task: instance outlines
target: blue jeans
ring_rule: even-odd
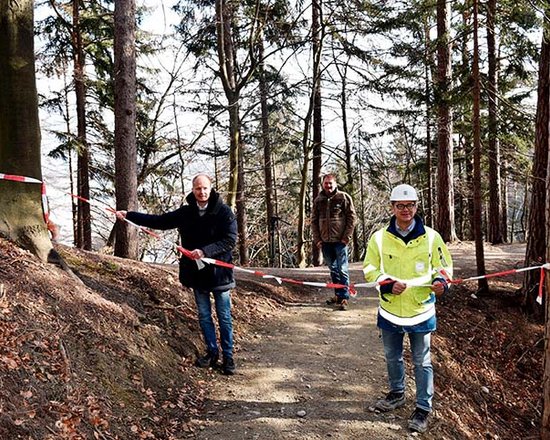
[[[322,242],[322,251],[325,263],[329,268],[332,282],[335,283],[345,285],[349,285],[349,274],[348,253],[348,249],[345,244],[340,242],[334,243]],[[342,299],[349,299],[349,290],[346,288],[335,289],[335,295]]]
[[[425,333],[408,333],[409,337],[413,364],[416,387],[416,406],[427,411],[431,411],[434,390],[433,381],[433,368],[431,362],[430,344],[431,340],[431,332]],[[405,392],[405,371],[403,357],[403,346],[404,332],[399,333],[391,332],[382,329],[382,337],[386,361],[390,391],[395,392]]]
[[[214,298],[216,313],[220,330],[220,339],[222,351],[224,357],[232,357],[233,353],[233,330],[231,312],[230,291],[223,291],[221,292],[212,292]],[[214,354],[218,354],[219,352],[217,341],[216,329],[212,318],[210,292],[196,289],[193,290],[198,311],[198,318],[208,352]]]

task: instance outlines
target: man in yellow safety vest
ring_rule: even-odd
[[[416,191],[411,185],[401,184],[392,189],[390,199],[393,215],[388,226],[377,231],[370,238],[363,266],[365,278],[370,282],[379,282],[379,304],[377,324],[381,331],[388,373],[389,391],[385,398],[377,401],[375,407],[381,411],[391,411],[405,404],[405,373],[403,357],[403,341],[405,332],[409,335],[416,387],[416,407],[409,420],[409,430],[424,433],[428,428],[428,420],[432,409],[433,387],[433,372],[430,349],[431,334],[436,328],[435,299],[448,290],[447,282],[452,275],[452,262],[450,254],[440,235],[434,230],[424,225],[417,213],[418,196]]]

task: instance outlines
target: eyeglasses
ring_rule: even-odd
[[[412,203],[404,204],[399,203],[394,205],[397,209],[401,211],[407,209],[407,210],[411,210],[415,208],[416,207],[416,203]]]

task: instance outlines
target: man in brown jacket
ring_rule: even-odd
[[[347,193],[338,190],[336,178],[333,174],[325,174],[322,179],[322,190],[314,202],[311,223],[313,239],[313,244],[321,249],[325,262],[330,270],[332,282],[349,286],[348,244],[352,236],[356,220],[356,214],[352,199]],[[349,290],[345,288],[336,288],[335,296],[327,300],[327,304],[337,305],[340,310],[347,310],[349,298]]]

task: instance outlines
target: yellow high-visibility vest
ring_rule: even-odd
[[[423,322],[435,315],[435,296],[429,286],[435,278],[440,277],[438,270],[442,268],[452,277],[452,259],[447,247],[439,234],[431,228],[424,226],[426,233],[411,240],[407,243],[384,228],[374,233],[369,242],[363,266],[364,278],[369,282],[380,281],[390,278],[407,284],[407,288],[401,295],[385,294],[380,296],[379,312],[381,316],[394,324],[404,326],[412,326]]]

